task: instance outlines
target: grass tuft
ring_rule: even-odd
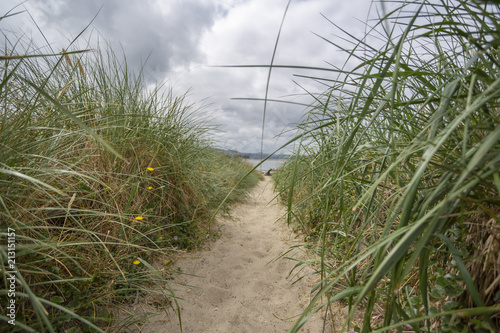
[[[148,290],[161,291],[164,306],[178,310],[175,296],[170,287],[169,260],[164,266],[158,258],[194,248],[196,240],[227,193],[252,167],[241,159],[228,157],[213,148],[215,144],[210,138],[214,126],[198,117],[204,109],[185,102],[186,95],[176,96],[163,86],[148,87],[143,76],[129,72],[125,59],[118,59],[110,49],[85,52],[62,50],[61,54],[44,53],[32,43],[19,39],[12,43],[7,37],[5,56],[1,58],[0,99],[1,106],[0,149],[0,230],[3,242],[0,246],[0,324],[2,331],[73,332],[106,331],[113,325],[117,306],[131,303]],[[239,200],[258,180],[258,175],[252,173],[237,189],[222,208],[227,209],[232,201]],[[8,323],[11,318],[8,306],[11,299],[15,300],[15,326]],[[9,296],[11,277],[15,278],[15,296]],[[14,234],[15,248],[8,247],[7,238]],[[14,255],[15,265],[10,267]]]
[[[301,127],[300,144],[294,155],[275,177],[282,198],[288,207],[289,220],[307,235],[317,259],[301,262],[313,267],[322,280],[313,290],[314,299],[290,331],[297,332],[313,312],[328,308],[333,301],[342,300],[350,311],[342,330],[368,331],[407,330],[418,332],[492,332],[500,330],[500,244],[497,239],[500,234],[500,175],[500,41],[498,18],[500,14],[498,4],[472,1],[395,1],[385,3],[378,21],[369,22],[372,30],[360,40],[348,34],[355,47],[345,50],[348,60],[336,79],[312,77],[329,85],[329,89],[318,95]],[[324,39],[336,47],[334,40]]]

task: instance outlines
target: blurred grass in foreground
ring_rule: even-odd
[[[492,332],[500,330],[500,107],[500,12],[498,4],[472,1],[393,1],[381,3],[383,15],[378,21],[370,21],[366,38],[357,39],[337,25],[354,47],[344,49],[332,40],[325,40],[346,52],[348,60],[336,80],[315,76],[310,78],[328,85],[329,89],[318,95],[301,127],[301,147],[275,177],[283,201],[287,204],[289,221],[308,236],[317,257],[297,264],[312,266],[322,280],[313,290],[314,298],[307,310],[296,322],[290,332],[296,332],[314,312],[330,308],[330,303],[341,299],[348,306],[349,314],[341,331]],[[332,321],[337,324],[334,312],[330,311]]]
[[[116,57],[111,50],[76,51],[54,54],[22,38],[7,36],[5,40],[5,55],[0,57],[0,230],[3,240],[0,249],[1,272],[0,331],[57,332],[102,331],[112,326],[116,307],[134,302],[145,290],[160,294],[162,307],[176,307],[175,296],[169,286],[169,265],[159,265],[157,258],[174,253],[178,250],[192,249],[212,215],[226,195],[252,167],[241,159],[229,157],[213,149],[210,137],[213,126],[200,117],[202,109],[185,103],[185,96],[174,96],[172,92],[161,87],[147,88],[143,76],[129,72],[126,61]],[[7,227],[15,230],[16,270],[16,326],[9,325],[7,265]],[[259,179],[255,173],[244,180],[222,208],[243,196]],[[119,323],[122,327],[139,319],[132,316],[129,320]]]

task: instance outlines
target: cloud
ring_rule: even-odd
[[[145,1],[125,0],[88,0],[84,1],[74,0],[65,1],[59,0],[31,0],[25,5],[33,15],[37,23],[45,34],[53,40],[61,41],[59,46],[63,46],[74,38],[94,19],[88,33],[83,36],[87,37],[91,33],[100,35],[103,40],[110,43],[115,51],[122,47],[131,68],[139,69],[147,61],[145,70],[153,77],[149,79],[162,80],[171,71],[174,66],[186,66],[192,62],[203,62],[203,55],[198,46],[199,40],[204,33],[215,21],[218,17],[224,15],[224,8],[212,1],[185,0],[171,1],[149,0]]]
[[[24,4],[57,51],[75,37],[96,17],[84,39],[96,36],[110,43],[117,54],[122,46],[130,68],[138,71],[147,58],[146,71],[150,83],[167,80],[179,95],[190,90],[190,100],[206,100],[210,105],[204,112],[210,113],[210,119],[220,124],[218,136],[229,148],[253,152],[259,151],[264,102],[256,100],[235,100],[231,98],[265,98],[268,68],[238,68],[216,67],[220,65],[265,65],[270,63],[279,27],[288,0],[147,0],[143,1],[127,0],[30,0]],[[331,64],[341,67],[347,56],[336,47],[316,36],[313,32],[343,45],[348,44],[333,35],[340,32],[321,14],[359,38],[364,35],[364,25],[353,18],[364,20],[371,0],[332,1],[328,0],[296,0],[291,3],[281,33],[274,64],[331,68]],[[325,71],[273,68],[268,98],[310,104],[313,100],[311,94],[321,93],[327,88],[316,80],[296,76],[295,74],[333,79],[337,74]],[[269,101],[266,115],[264,148],[268,153],[285,141],[286,135],[275,141],[275,136],[283,132],[289,132],[305,113],[304,107]],[[27,23],[29,17],[25,16],[9,20],[11,26],[18,25],[29,34],[37,35],[37,29]],[[0,4],[0,12],[4,13],[19,1],[3,0]]]
[[[178,73],[176,84],[180,89],[193,88],[193,93],[201,98],[210,97],[214,104],[221,105],[221,117],[217,119],[227,133],[227,143],[236,145],[236,149],[259,151],[263,110],[263,101],[230,100],[236,97],[264,98],[268,72],[268,68],[245,68],[209,67],[205,65],[265,65],[270,63],[280,24],[287,1],[252,0],[241,3],[229,9],[227,14],[216,21],[200,40],[200,47],[205,54],[205,64],[199,64],[190,72]],[[342,66],[347,57],[335,47],[317,36],[313,32],[330,39],[335,39],[332,33],[336,29],[322,14],[332,21],[348,30],[359,38],[364,35],[364,26],[352,17],[358,15],[366,16],[369,4],[367,0],[354,0],[347,3],[321,0],[292,1],[281,34],[274,64],[332,68],[327,62]],[[337,75],[332,72],[292,69],[280,69],[276,68],[272,71],[268,99],[279,99],[308,104],[314,101],[310,94],[323,92],[327,87],[316,81],[295,76],[295,74],[315,76],[333,79]],[[289,132],[293,127],[289,125],[297,122],[305,115],[304,107],[270,102],[267,108],[264,149],[269,152],[274,150],[290,136],[283,136],[277,141],[272,138],[283,132]],[[246,130],[236,130],[242,127]]]

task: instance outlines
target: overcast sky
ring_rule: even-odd
[[[96,17],[78,45],[84,46],[87,39],[106,41],[119,51],[120,44],[132,68],[138,70],[148,57],[145,67],[149,82],[167,82],[179,95],[190,89],[190,98],[210,105],[204,109],[221,130],[217,135],[221,146],[243,152],[259,152],[260,145],[263,105],[262,101],[237,100],[237,98],[264,98],[268,68],[235,68],[213,67],[223,65],[262,65],[270,63],[279,28],[288,0],[84,0],[27,0],[15,10],[28,10],[55,50],[59,52]],[[281,34],[274,64],[322,67],[342,66],[345,57],[343,53],[314,34],[343,43],[336,35],[342,35],[328,20],[333,22],[358,37],[363,37],[365,20],[371,4],[371,0],[292,0]],[[268,98],[309,104],[311,99],[304,90],[318,94],[326,88],[312,80],[298,77],[293,74],[319,75],[334,78],[334,73],[273,68]],[[266,114],[264,152],[271,152],[287,140],[294,126],[305,113],[305,107],[271,101]],[[35,40],[42,38],[26,12],[0,22],[1,31],[22,32]],[[22,1],[16,0],[0,0],[0,12],[1,16]],[[289,133],[276,138],[282,132]]]

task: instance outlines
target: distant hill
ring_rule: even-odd
[[[247,159],[260,159],[261,157],[260,153],[239,153],[240,156]],[[290,156],[291,155],[281,154],[275,154],[268,158],[271,159],[288,159]],[[267,153],[263,153],[262,158],[264,159],[271,155]]]
[[[222,152],[230,156],[239,156],[246,159],[254,159],[259,160],[261,157],[260,153],[254,153],[240,152],[233,150],[215,148],[215,150]],[[268,158],[271,159],[275,159],[273,160],[282,159],[287,159],[291,156],[290,155],[284,154],[275,154]],[[266,158],[272,154],[267,153],[263,153],[262,158]]]

